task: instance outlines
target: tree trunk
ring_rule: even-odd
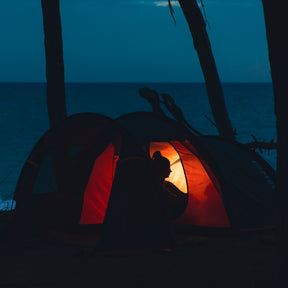
[[[273,84],[274,98],[276,119],[277,139],[277,169],[276,192],[279,221],[278,225],[277,260],[277,269],[276,274],[278,282],[278,287],[282,287],[282,283],[287,286],[288,256],[287,252],[288,240],[288,214],[287,210],[288,196],[288,179],[287,175],[288,171],[288,111],[288,81],[287,77],[288,57],[288,45],[287,41],[288,29],[286,18],[287,9],[285,9],[286,5],[285,1],[277,0],[273,1],[269,0],[262,0],[263,5],[269,54],[271,73]]]
[[[61,121],[65,119],[67,115],[65,97],[64,74],[63,48],[62,39],[61,24],[59,4],[59,0],[41,0],[43,16],[45,43],[46,65],[47,93],[47,104],[50,127],[52,128],[58,125]]]
[[[190,29],[193,39],[194,46],[197,52],[205,80],[207,92],[209,99],[212,112],[219,134],[219,135],[228,139],[234,139],[234,135],[230,120],[228,115],[224,98],[222,88],[217,70],[208,35],[206,29],[206,25],[199,7],[196,0],[179,0],[179,2]]]
[[[62,34],[60,13],[59,0],[41,0],[42,7],[45,42],[46,68],[47,90],[47,105],[50,128],[55,128],[67,117],[65,95],[64,67],[63,54]],[[54,213],[63,213],[63,215],[59,216],[59,221],[57,222],[57,226],[66,225],[65,220],[67,215],[69,215],[69,207],[72,205],[74,193],[73,183],[70,172],[70,159],[71,161],[70,151],[65,148],[60,149],[58,148],[51,151],[53,160],[53,165],[58,197],[57,206],[64,206],[57,210],[56,207]],[[70,193],[70,204],[64,201],[66,193]]]

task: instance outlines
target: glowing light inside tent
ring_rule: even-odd
[[[150,145],[150,157],[152,157],[154,152],[156,151],[160,151],[162,155],[163,156],[167,158],[170,162],[170,168],[172,172],[171,172],[169,176],[166,180],[170,181],[172,183],[179,189],[184,193],[188,193],[187,184],[185,173],[179,155],[175,149],[170,143],[166,142],[151,142]]]
[[[181,223],[186,224],[190,224],[198,226],[223,227],[230,227],[230,223],[223,203],[221,190],[218,182],[210,170],[208,166],[193,146],[187,141],[182,143],[178,141],[172,141],[171,144],[167,142],[156,142],[150,143],[150,154],[151,158],[155,151],[159,150],[163,156],[169,159],[172,172],[167,180],[171,182],[185,193],[189,193],[188,204],[184,212],[177,220]]]

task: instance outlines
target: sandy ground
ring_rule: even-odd
[[[64,243],[46,243],[32,242],[28,244],[16,247],[1,246],[0,252],[1,256],[1,270],[0,287],[11,287],[121,287],[195,287],[199,288],[212,287],[246,288],[265,287],[273,287],[273,276],[275,260],[275,241],[272,233],[258,233],[252,235],[229,237],[218,237],[183,234],[177,236],[175,249],[169,252],[165,251],[148,252],[140,254],[102,255],[93,253],[93,245],[80,245]]]

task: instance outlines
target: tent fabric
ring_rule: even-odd
[[[171,182],[184,193],[189,193],[188,204],[183,213],[176,222],[184,224],[189,224],[198,226],[219,227],[231,227],[219,192],[216,187],[220,187],[214,185],[198,157],[190,151],[178,141],[173,141],[169,142],[150,142],[150,155],[159,150],[163,156],[170,160],[172,172],[167,180]],[[181,170],[178,173],[177,170]]]
[[[79,224],[98,224],[103,223],[109,199],[113,181],[116,167],[119,156],[114,154],[114,148],[113,144],[109,144],[107,148],[98,156],[94,163],[94,165],[84,193],[84,197],[80,221]]]
[[[17,225],[25,227],[22,232],[26,234],[44,229],[73,229],[80,224],[102,223],[112,183],[113,176],[119,153],[119,146],[123,138],[128,137],[123,129],[110,118],[95,113],[80,113],[67,118],[60,126],[55,129],[49,130],[42,136],[31,152],[23,167],[14,192],[14,199],[16,203],[15,216]],[[102,188],[101,193],[90,193],[93,185]],[[135,145],[130,145],[129,154],[135,153]],[[98,208],[97,212],[90,213],[93,205]],[[17,230],[17,226],[10,229]]]
[[[195,155],[179,142],[173,141],[172,144],[174,145],[180,156],[187,176],[186,176],[189,189],[189,198],[188,205],[185,211],[178,220],[180,223],[187,224],[192,224],[197,226],[220,227],[230,227],[230,223],[221,197],[221,190],[217,189],[220,185],[215,186],[198,157]]]
[[[275,209],[275,172],[271,167],[260,155],[249,150],[239,143],[227,141],[217,136],[196,136],[183,126],[170,118],[153,113],[145,112],[126,114],[116,120],[134,136],[139,145],[146,148],[153,143],[157,142],[158,147],[172,145],[180,157],[185,173],[187,183],[189,198],[187,207],[183,213],[175,222],[179,224],[184,224],[199,227],[231,228],[237,230],[261,229],[275,227],[276,220]],[[167,153],[163,147],[163,153]]]
[[[225,189],[230,192],[223,195],[223,201],[228,210],[229,215],[233,225],[246,229],[256,226],[260,228],[267,227],[273,227],[275,224],[275,172],[267,162],[255,152],[251,151],[247,152],[247,149],[242,145],[232,142],[224,141],[219,138],[210,136],[211,137],[203,137],[202,142],[205,148],[213,151],[213,159],[217,164],[217,174],[222,183],[225,183]]]
[[[133,245],[128,241],[146,245],[156,237],[161,244],[170,232],[166,215],[171,215],[176,226],[218,228],[237,230],[265,229],[275,226],[275,172],[266,161],[257,154],[248,150],[241,144],[224,140],[219,137],[197,136],[173,119],[147,112],[138,112],[124,115],[114,120],[102,115],[93,113],[81,113],[69,117],[56,129],[48,130],[35,145],[24,165],[17,183],[14,196],[16,202],[15,217],[10,229],[15,235],[20,231],[26,235],[46,230],[69,230],[77,231],[76,227],[92,227],[102,225],[102,240],[113,239],[124,245]],[[178,192],[172,197],[169,193],[165,196],[155,182],[151,166],[153,152],[159,151],[169,159],[172,172],[166,181],[167,187]]]

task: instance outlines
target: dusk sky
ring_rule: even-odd
[[[167,1],[135,0],[60,0],[64,53],[65,79],[68,83],[72,81],[83,82],[203,82],[203,76],[187,23],[177,1],[172,1],[175,12],[176,26],[167,7]],[[209,25],[207,29],[210,39],[219,74],[222,82],[271,82],[264,22],[261,0],[203,0]],[[10,0],[0,2],[0,31],[1,35],[0,56],[0,82],[8,81],[41,82],[45,81],[45,58],[41,0]]]

